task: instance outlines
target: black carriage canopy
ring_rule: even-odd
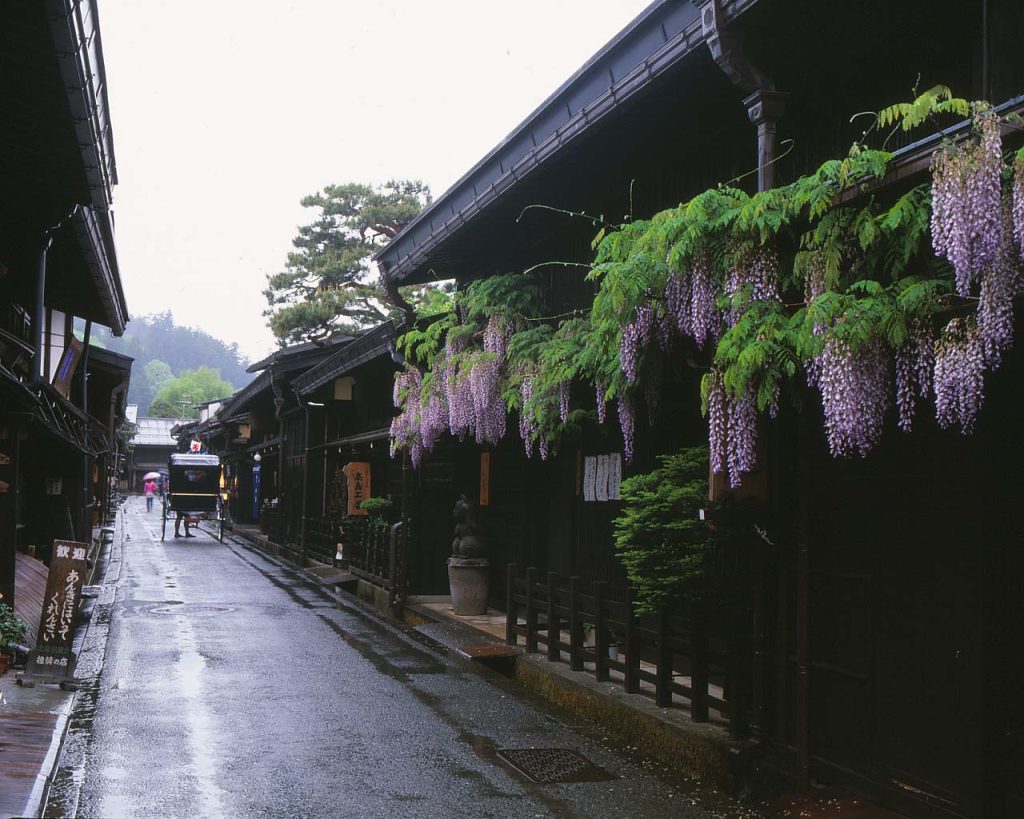
[[[168,465],[168,498],[170,508],[176,511],[214,511],[217,507],[217,502],[220,491],[220,459],[217,455],[184,453],[171,454]]]

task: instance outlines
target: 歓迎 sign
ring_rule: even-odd
[[[72,649],[76,617],[87,569],[87,544],[73,541],[58,540],[54,542],[43,606],[35,648],[30,653],[24,676],[61,681],[73,678],[76,659]]]

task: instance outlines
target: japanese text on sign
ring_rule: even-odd
[[[605,455],[588,456],[583,459],[583,475],[582,479],[583,499],[587,502],[599,502],[619,500],[622,475],[621,457],[620,453],[613,453]]]
[[[348,492],[347,515],[366,515],[367,511],[359,507],[363,501],[371,497],[371,479],[370,464],[365,462],[351,462],[344,467],[343,472],[346,478]]]

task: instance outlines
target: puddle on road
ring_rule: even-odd
[[[184,720],[188,727],[189,743],[191,747],[191,767],[196,778],[202,816],[225,816],[222,802],[223,792],[212,778],[217,766],[211,752],[213,740],[209,716],[202,695],[203,678],[206,662],[200,653],[193,628],[187,615],[177,615],[174,643],[179,652],[179,658],[175,668],[175,678],[186,701]]]

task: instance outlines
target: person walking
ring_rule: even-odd
[[[156,493],[156,482],[152,479],[148,479],[144,484],[144,493],[146,500],[147,514],[153,511],[154,498]]]

